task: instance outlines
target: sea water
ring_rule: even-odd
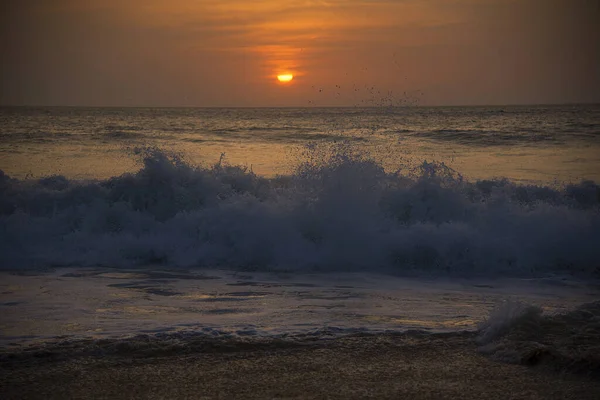
[[[473,329],[494,303],[510,295],[556,311],[597,298],[600,246],[600,109],[599,105],[525,107],[238,109],[6,108],[0,110],[0,254],[4,340],[66,335],[109,335],[189,329],[195,331],[284,334],[309,330]]]

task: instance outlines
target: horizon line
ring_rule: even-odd
[[[382,105],[378,106],[372,105],[365,106],[349,105],[299,106],[202,106],[180,105],[176,106],[128,105],[28,105],[22,104],[18,105],[12,104],[0,104],[0,108],[109,108],[152,109],[321,109],[326,108],[349,109],[385,109],[392,108],[396,109],[421,108],[451,108],[470,107],[474,108],[479,107],[493,107],[497,108],[504,107],[532,107],[555,106],[587,106],[600,105],[600,102],[567,102],[563,103],[517,103],[495,104],[467,104],[445,105],[440,104],[434,105]]]

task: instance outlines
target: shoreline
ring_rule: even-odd
[[[17,352],[0,356],[0,396],[5,399],[102,398],[121,399],[142,398],[146,399],[161,398],[181,399],[190,398],[389,398],[434,399],[442,398],[486,399],[594,399],[600,397],[600,381],[588,376],[557,371],[542,359],[535,367],[497,362],[477,351],[474,333],[433,334],[413,331],[394,334],[359,334],[337,337],[313,336],[295,339],[190,337],[175,341],[167,336],[160,338],[143,335],[127,340],[80,341],[40,347],[37,352]]]
[[[16,275],[0,272],[0,310],[3,314],[0,344],[29,343],[59,339],[123,337],[138,333],[161,334],[197,332],[276,336],[304,334],[325,329],[342,330],[346,333],[361,332],[382,333],[403,330],[422,330],[433,332],[475,330],[494,307],[508,299],[517,299],[544,309],[545,313],[564,313],[597,299],[598,289],[587,282],[572,280],[480,279],[416,279],[372,273],[320,273],[292,274],[257,272],[244,273],[227,270],[175,270],[148,266],[136,269],[82,268],[68,268],[28,275]]]

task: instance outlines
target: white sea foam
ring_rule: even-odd
[[[270,270],[372,271],[419,275],[490,276],[501,274],[525,276],[565,273],[584,276],[597,275],[600,255],[600,186],[589,181],[558,188],[542,186],[521,186],[505,179],[468,182],[442,163],[424,163],[417,168],[389,173],[381,165],[344,144],[330,151],[313,149],[293,174],[269,179],[258,176],[243,168],[220,163],[209,168],[193,166],[170,154],[154,149],[143,150],[143,167],[136,174],[128,174],[101,181],[77,181],[55,176],[35,180],[17,180],[0,174],[0,264],[5,268],[64,266],[129,266],[161,263],[173,267],[224,267],[243,269]]]

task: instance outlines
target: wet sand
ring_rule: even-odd
[[[239,398],[247,399],[278,398],[326,398],[337,399],[362,398],[429,399],[600,399],[600,381],[584,374],[571,374],[554,370],[542,360],[535,367],[496,362],[477,352],[473,334],[423,334],[413,333],[399,334],[358,335],[334,338],[315,337],[302,340],[244,339],[211,340],[204,338],[174,343],[170,341],[141,344],[133,342],[103,342],[103,346],[80,344],[43,347],[24,352],[4,353],[0,359],[0,397],[4,399],[164,399]]]

